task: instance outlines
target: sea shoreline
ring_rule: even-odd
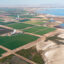
[[[39,9],[35,11],[36,13],[40,14],[53,16],[58,17],[64,17],[64,13],[62,12],[64,12],[64,8],[59,9],[61,8],[42,8],[44,9]]]

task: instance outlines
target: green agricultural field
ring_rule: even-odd
[[[40,32],[35,32],[35,34],[42,35],[46,34],[47,33],[51,32],[55,30],[55,28],[47,28],[49,29],[38,31]]]
[[[37,18],[35,16],[37,15],[33,16],[35,15],[29,15],[31,14],[27,15],[23,15],[19,17],[22,18]]]
[[[18,16],[16,15],[6,15],[12,17],[14,18]]]
[[[0,45],[4,45],[3,46],[12,50],[19,47],[20,46],[22,46],[31,42],[34,41],[40,37],[38,37],[34,36],[25,34],[15,34],[17,35],[7,36],[3,36],[5,37],[0,36]]]
[[[30,60],[34,61],[36,64],[45,64],[45,63],[41,55],[41,53],[37,52],[36,48],[33,47],[28,49],[23,49],[17,52],[17,54],[18,54],[27,58]]]
[[[33,27],[29,29],[26,29],[23,31],[27,32],[34,33],[41,30],[47,29],[48,27],[36,26],[34,27]]]
[[[13,64],[31,64],[25,61],[26,60],[21,59],[18,57],[14,55],[10,55],[1,59],[0,60],[0,64],[6,64],[4,63],[8,64],[12,64],[13,61]]]
[[[0,25],[6,25],[16,23],[14,22],[0,22]]]
[[[1,58],[2,54],[6,52],[6,51],[1,48],[0,49],[0,56]]]
[[[7,26],[17,29],[23,29],[28,27],[32,27],[33,25],[22,23],[14,23],[16,24],[11,24]]]
[[[25,19],[23,20],[19,20],[19,22],[23,22],[30,21],[30,19]]]
[[[51,32],[55,30],[55,28],[51,28],[39,26],[35,26],[37,27],[33,27],[29,29],[26,29],[23,31],[36,34],[41,35]]]
[[[36,22],[35,24],[40,25],[42,25],[47,22]]]
[[[31,20],[33,21],[29,20],[31,21],[24,22],[28,24],[38,25],[42,25],[46,23],[47,22],[43,22],[39,20]]]
[[[0,21],[5,21],[2,19],[0,19]]]

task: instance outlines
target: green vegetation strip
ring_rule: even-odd
[[[15,24],[11,24],[7,26],[17,29],[22,29],[33,26],[33,25],[22,23],[13,23]]]
[[[17,35],[9,36],[3,36],[5,37],[0,36],[0,45],[2,45],[8,48],[13,50],[14,49],[20,47],[18,46],[22,46],[31,42],[34,41],[40,37],[38,37],[34,36],[25,34],[15,34]]]
[[[0,56],[1,58],[2,54],[6,52],[6,51],[1,48],[0,49]]]

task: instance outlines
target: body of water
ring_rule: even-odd
[[[64,8],[58,8],[60,9],[54,8],[50,8],[42,10],[37,10],[37,13],[44,14],[49,14],[59,16],[64,16]]]
[[[64,27],[64,23],[62,24],[59,25],[63,27]]]

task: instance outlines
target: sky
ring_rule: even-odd
[[[41,6],[45,6],[49,5],[52,6],[50,5],[55,6],[64,6],[64,0],[0,0],[0,7],[13,7],[11,6],[16,7],[29,6],[30,7],[31,6],[33,7],[36,6],[34,7],[38,6],[36,7]]]

